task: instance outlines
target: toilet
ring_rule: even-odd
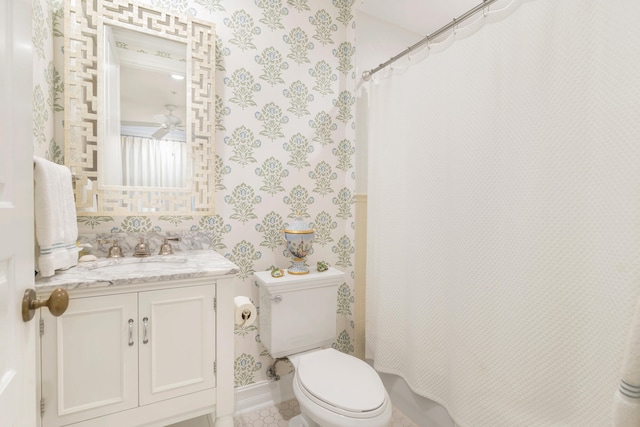
[[[286,274],[281,277],[272,277],[270,271],[254,273],[260,292],[260,340],[274,358],[288,357],[294,367],[293,388],[294,394],[300,405],[301,414],[291,419],[289,427],[387,427],[391,422],[392,405],[380,378],[374,369],[364,361],[331,348],[336,336],[336,309],[338,288],[344,281],[344,273],[333,268],[323,272],[313,270],[309,274],[299,275]]]

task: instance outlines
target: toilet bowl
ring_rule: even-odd
[[[301,414],[290,420],[289,427],[387,427],[391,420],[392,406],[382,382],[375,370],[365,362],[355,357],[330,348],[336,337],[336,305],[338,288],[345,280],[345,273],[330,267],[327,271],[299,275],[287,274],[273,278],[269,271],[253,273],[260,291],[260,339],[273,358],[288,357],[294,367],[293,392],[300,405]]]
[[[293,391],[301,409],[301,416],[290,420],[289,427],[387,427],[391,421],[392,407],[386,391],[377,373],[368,364],[357,358],[330,348],[288,357],[294,366]]]

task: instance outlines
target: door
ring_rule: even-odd
[[[0,425],[9,427],[36,426],[35,346],[35,322],[24,323],[21,316],[21,303],[24,290],[34,286],[33,174],[32,115],[31,101],[32,97],[31,0],[0,0],[0,7],[0,95],[0,128],[2,132],[0,139],[0,235],[2,239],[0,246]]]
[[[43,417],[43,427],[52,427],[69,424],[137,407],[138,403],[138,374],[137,293],[122,294],[72,299],[65,313],[59,317],[53,317],[48,310],[41,310],[43,333],[41,339],[42,391],[45,407]]]
[[[215,357],[215,316],[214,307],[215,285],[190,287],[144,292],[139,294],[139,303],[140,405],[144,405],[162,400],[215,387],[214,365]]]

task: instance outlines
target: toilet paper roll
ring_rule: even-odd
[[[247,296],[237,296],[233,298],[235,307],[234,313],[235,323],[240,326],[249,326],[255,322],[257,316],[257,312],[256,308]]]

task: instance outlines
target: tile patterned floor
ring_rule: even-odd
[[[267,407],[248,413],[238,416],[234,421],[234,427],[286,427],[291,418],[300,413],[298,402],[294,399],[289,401],[278,404],[274,406]],[[394,406],[392,417],[392,421],[389,427],[418,427],[418,425],[411,420]]]

